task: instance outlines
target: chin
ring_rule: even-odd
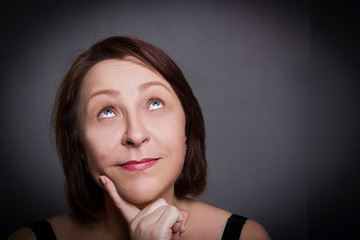
[[[157,199],[156,197],[144,196],[139,197],[139,195],[135,196],[129,196],[131,197],[126,196],[126,200],[137,206],[141,209],[144,208],[141,206],[146,206],[152,202],[153,202]]]
[[[153,184],[147,183],[149,184],[145,184],[141,183],[143,184],[133,184],[130,186],[122,187],[124,186],[117,186],[117,188],[122,197],[128,201],[131,202],[136,205],[146,205],[160,198],[165,198],[165,197],[169,192],[173,191],[173,188],[165,186],[164,184]]]

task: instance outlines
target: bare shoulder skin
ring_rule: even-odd
[[[217,239],[221,239],[227,220],[231,215],[232,213],[209,205],[201,202],[186,198],[185,199],[184,204],[184,208],[188,208],[190,215],[186,228],[189,229],[183,234],[182,239],[199,239],[200,236],[203,239]],[[258,223],[252,220],[247,220],[243,227],[240,238],[240,240],[270,240],[269,236],[265,229]]]
[[[187,209],[189,212],[189,219],[186,226],[187,230],[182,236],[182,239],[204,239],[215,240],[221,239],[222,234],[228,218],[232,215],[230,212],[220,209],[198,201],[188,198],[184,198],[181,202],[183,203],[178,207],[182,209]]]
[[[269,235],[262,225],[261,225],[255,221],[251,220],[247,220],[246,223],[245,223],[241,233],[240,240],[269,240],[271,239]]]
[[[65,239],[69,240],[76,239],[112,239],[111,233],[104,228],[103,222],[88,224],[84,224],[76,220],[70,213],[67,213],[62,215],[56,216],[49,219],[48,220],[51,224],[56,236],[58,240]]]
[[[9,236],[8,240],[36,240],[36,237],[33,232],[29,227],[24,227],[19,229]]]

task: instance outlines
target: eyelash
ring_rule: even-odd
[[[114,108],[109,106],[104,108],[97,114],[97,118],[100,120],[105,118],[101,118],[100,116],[104,111],[108,110],[112,111],[116,116]]]
[[[164,103],[161,99],[157,98],[153,98],[149,100],[147,106],[147,111],[149,111],[149,108],[152,103],[156,101],[158,101],[164,106],[160,108],[162,108],[166,105]],[[156,110],[158,109],[153,109]],[[150,111],[152,111],[151,109]]]
[[[115,111],[113,107],[108,106],[108,107],[103,108],[97,115],[98,119],[104,119],[99,116],[104,112],[104,111],[109,110],[113,112],[115,115]],[[165,105],[163,101],[161,99],[157,98],[153,98],[149,100],[147,106],[147,111],[149,110],[150,104],[156,101],[159,101],[163,106]],[[155,108],[154,110],[156,110]],[[151,109],[150,111],[152,111]]]

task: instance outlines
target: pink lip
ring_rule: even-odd
[[[160,158],[145,158],[138,161],[133,161],[135,160],[129,161],[120,165],[119,166],[123,169],[129,171],[141,171],[149,168],[156,164],[159,159]]]

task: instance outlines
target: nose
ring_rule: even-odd
[[[146,127],[139,116],[132,115],[131,117],[130,114],[127,118],[126,123],[126,128],[121,141],[123,146],[128,146],[138,147],[145,143],[149,141],[148,131],[147,133]]]

